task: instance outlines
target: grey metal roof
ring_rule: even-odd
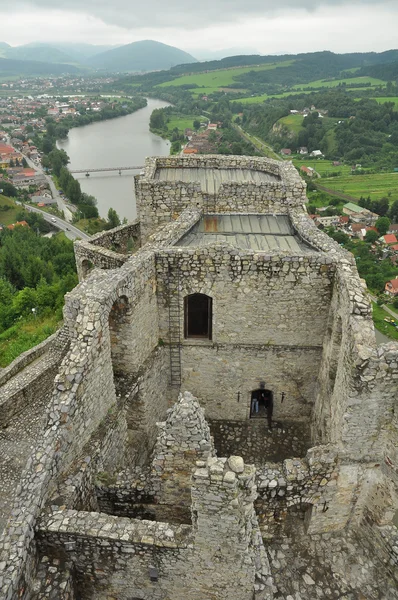
[[[221,184],[225,182],[239,182],[237,183],[249,182],[258,184],[263,182],[280,181],[280,177],[269,173],[255,170],[238,168],[234,169],[221,168],[217,169],[209,168],[190,168],[183,167],[179,168],[161,168],[156,170],[155,175],[155,179],[173,182],[178,181],[189,182],[199,182],[201,186],[202,191],[211,194],[217,193]]]
[[[257,251],[286,251],[292,254],[314,252],[311,248],[301,241],[294,233],[287,216],[279,215],[246,215],[227,214],[223,215],[206,215],[175,245],[182,246],[201,247],[221,243],[228,243],[235,247]]]

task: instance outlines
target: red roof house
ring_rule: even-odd
[[[393,296],[397,296],[398,294],[398,278],[386,282],[385,287],[385,292]]]
[[[396,244],[398,241],[395,235],[393,234],[387,234],[383,236],[383,239],[386,244]]]

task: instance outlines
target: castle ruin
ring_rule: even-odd
[[[351,255],[315,227],[306,214],[306,186],[291,163],[241,156],[150,157],[135,183],[139,220],[74,244],[80,284],[65,298],[64,325],[54,336],[24,354],[0,373],[0,532],[0,599],[125,600],[233,600],[398,599],[398,343],[376,345],[370,302]]]

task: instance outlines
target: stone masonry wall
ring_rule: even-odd
[[[322,352],[321,347],[293,347],[273,345],[227,344],[190,345],[188,341],[182,346],[182,388],[191,390],[206,408],[206,416],[210,419],[246,420],[250,415],[251,392],[259,388],[263,382],[265,389],[273,391],[274,408],[273,419],[309,420],[315,398],[316,383]],[[286,394],[282,402],[282,393]]]
[[[154,278],[154,262],[152,253],[138,252],[121,270],[108,273],[98,270],[91,275],[89,282],[85,282],[68,295],[64,313],[65,322],[71,338],[70,350],[65,357],[55,381],[53,401],[41,442],[28,462],[19,495],[16,500],[8,527],[8,533],[0,547],[5,566],[0,575],[0,587],[8,598],[16,598],[23,587],[30,585],[26,568],[27,562],[34,556],[33,531],[35,521],[61,474],[66,472],[99,427],[108,412],[116,402],[108,318],[113,305],[122,297],[126,297],[130,306],[139,306],[147,288],[155,295]],[[145,352],[149,356],[157,342],[156,313],[150,315],[143,320],[142,329],[145,335],[136,331],[142,342],[141,357],[145,360]],[[138,341],[133,338],[128,349],[133,357]],[[146,309],[152,314],[151,304]],[[147,337],[148,330],[154,332]],[[23,526],[12,525],[22,522]],[[11,554],[9,548],[15,549]],[[119,441],[123,447],[123,439]]]
[[[135,187],[138,214],[140,219],[142,240],[146,241],[149,235],[161,225],[177,217],[186,207],[197,207],[207,212],[249,212],[262,213],[271,212],[286,213],[289,207],[301,205],[307,201],[305,193],[305,184],[291,164],[257,157],[213,156],[204,156],[187,157],[160,157],[147,159],[144,174],[135,178]],[[269,172],[280,177],[280,181],[272,181],[259,184],[227,182],[223,183],[215,196],[211,196],[203,192],[199,182],[170,182],[153,179],[157,168],[179,168],[181,167],[206,168],[210,169],[225,168],[239,168]]]
[[[258,254],[217,246],[212,248],[163,250],[156,253],[160,337],[167,342],[169,338],[169,307],[172,292],[178,287],[179,318],[182,346],[182,385],[200,398],[206,407],[209,418],[221,418],[244,419],[248,417],[251,391],[260,387],[260,382],[265,382],[265,388],[274,392],[276,416],[308,417],[314,397],[314,387],[321,356],[323,338],[325,333],[335,267],[327,256],[315,254],[298,257]],[[184,325],[184,296],[197,292],[209,295],[213,302],[212,340],[183,339]],[[286,402],[282,405],[278,402],[283,391],[286,395]]]
[[[197,460],[205,460],[210,456],[214,455],[214,446],[211,438],[209,426],[204,417],[203,410],[191,393],[185,392],[179,396],[177,403],[168,411],[166,422],[158,423],[158,435],[152,461],[152,486],[158,503],[179,506],[190,506],[191,492],[190,488],[191,474]]]
[[[80,281],[86,278],[90,271],[92,266],[103,269],[110,269],[122,266],[128,259],[130,254],[140,248],[141,242],[140,225],[138,221],[135,222],[127,225],[123,225],[106,232],[102,232],[91,237],[89,241],[81,241],[75,242],[74,248],[79,280]]]

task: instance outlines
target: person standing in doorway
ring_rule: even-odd
[[[253,396],[252,400],[251,409],[252,415],[257,414],[258,414],[259,410],[259,402],[257,396]]]

